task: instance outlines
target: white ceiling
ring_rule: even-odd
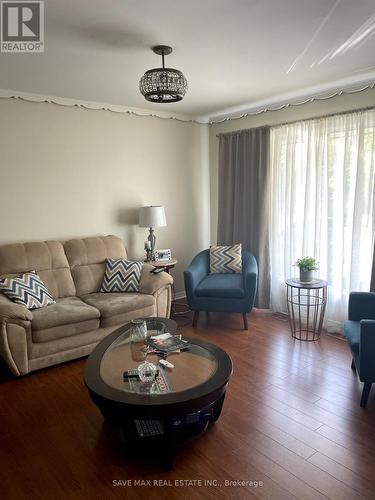
[[[239,109],[260,101],[274,100],[282,94],[297,93],[313,87],[324,89],[332,87],[340,80],[350,83],[375,79],[375,0],[158,0],[45,0],[45,52],[41,54],[0,54],[0,88],[25,92],[164,111],[194,116],[214,116],[228,109]],[[182,102],[171,104],[151,104],[144,100],[138,89],[139,79],[145,70],[159,66],[161,60],[149,48],[156,44],[167,44],[174,48],[174,53],[166,58],[167,65],[182,70],[189,82],[189,90]]]

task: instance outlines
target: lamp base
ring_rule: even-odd
[[[153,227],[152,229],[151,227],[149,230],[148,242],[149,240],[151,247],[149,252],[147,256],[147,260],[150,262],[155,260],[155,252],[156,238]]]

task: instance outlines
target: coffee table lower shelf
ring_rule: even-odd
[[[98,406],[102,414],[111,425],[114,430],[116,439],[124,446],[124,451],[142,460],[150,456],[160,462],[163,469],[170,470],[173,465],[173,457],[177,448],[187,442],[192,440],[205,432],[209,425],[215,422],[219,419],[225,398],[225,391],[221,397],[210,405],[193,413],[184,414],[177,416],[162,417],[158,419],[163,429],[163,433],[155,436],[140,436],[135,423],[135,419],[111,410],[107,404],[101,406],[95,397],[93,399]]]

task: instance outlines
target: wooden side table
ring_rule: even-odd
[[[165,271],[169,274],[170,274],[170,270],[174,268],[178,262],[178,260],[176,259],[170,259],[172,260],[162,261],[148,261],[146,262],[153,266],[159,268],[165,268]]]
[[[303,283],[296,278],[291,278],[286,280],[287,290],[287,305],[292,337],[299,340],[308,341],[314,341],[320,339],[327,299],[327,282],[321,279],[317,279],[310,283]]]

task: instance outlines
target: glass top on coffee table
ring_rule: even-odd
[[[165,368],[157,363],[161,357],[157,353],[149,351],[145,341],[131,341],[131,324],[124,326],[124,331],[109,345],[102,357],[100,364],[100,376],[104,383],[113,388],[124,392],[144,394],[151,396],[162,394],[174,393],[187,390],[202,384],[212,377],[217,370],[218,366],[217,360],[214,354],[202,346],[192,343],[186,351],[168,353],[164,358],[175,366],[171,369]],[[144,360],[156,365],[159,372],[151,386],[144,385],[138,378],[124,379],[123,375],[124,371],[136,369]],[[177,324],[172,320],[164,318],[152,319],[145,319],[147,326],[147,337],[168,333],[175,335]]]

